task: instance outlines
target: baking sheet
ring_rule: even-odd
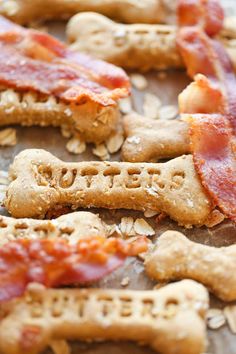
[[[81,155],[70,155],[65,148],[67,140],[61,136],[59,129],[53,128],[41,128],[37,127],[27,128],[17,127],[18,144],[13,148],[0,148],[0,170],[7,170],[15,155],[17,155],[21,150],[29,148],[42,148],[48,150],[59,158],[66,161],[77,161],[96,160],[96,158],[91,152],[91,146],[88,146],[86,152]],[[168,219],[163,220],[156,225],[154,218],[148,220],[156,230],[156,235],[153,239],[154,242],[157,236],[169,229],[181,231],[192,240],[209,245],[216,246],[227,246],[236,242],[236,228],[231,222],[226,221],[216,227],[209,229],[203,227],[186,230],[177,226],[176,223]],[[177,96],[189,82],[189,80],[184,72],[168,71],[165,78],[160,79],[156,72],[151,72],[146,75],[149,84],[146,92],[151,92],[159,96],[164,104],[177,104]],[[146,277],[143,268],[142,261],[132,258],[127,261],[125,266],[95,285],[104,288],[122,288],[120,284],[123,278],[129,276],[130,282],[126,288],[133,289],[152,289],[155,284]],[[72,349],[72,353],[89,354],[102,354],[106,353],[119,354],[149,354],[154,353],[151,349],[130,343],[100,343],[92,344],[71,342]],[[209,337],[209,347],[206,353],[213,354],[236,354],[236,336],[232,335],[226,326],[216,331],[208,331]],[[122,216],[144,217],[142,213],[122,210],[115,211],[101,210],[92,210],[97,213],[105,220],[110,223],[119,222]],[[133,102],[134,108],[137,112],[142,113],[142,106],[143,96],[145,91],[140,92],[134,89],[133,96]],[[60,23],[50,24],[50,31],[61,38],[63,37],[64,25]],[[236,14],[236,4],[235,0],[225,1],[232,14],[232,8]],[[210,305],[222,307],[226,305],[212,297]],[[119,154],[112,155],[112,160],[119,160]],[[7,215],[6,210],[0,209],[1,214]],[[137,341],[139,336],[137,332]]]

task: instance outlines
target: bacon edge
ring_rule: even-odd
[[[147,241],[145,237],[140,237],[134,242],[129,244],[122,240],[117,238],[110,238],[106,239],[98,236],[94,236],[79,240],[77,244],[71,245],[65,240],[48,239],[36,240],[23,239],[9,242],[4,245],[0,250],[0,269],[1,273],[0,282],[0,302],[7,301],[15,297],[21,296],[29,283],[36,282],[44,285],[47,287],[55,287],[64,285],[83,284],[94,282],[104,277],[122,265],[128,256],[134,256],[147,251]]]
[[[217,206],[231,219],[236,223],[236,163],[235,159],[236,133],[236,81],[230,59],[221,44],[209,37],[217,32],[212,24],[215,15],[212,3],[218,1],[206,0],[179,0],[179,23],[183,26],[177,33],[177,45],[184,60],[190,77],[195,77],[195,81],[179,97],[181,113],[193,113],[186,118],[190,125],[190,138],[195,167],[205,188]],[[199,16],[194,19],[187,11],[194,6],[194,18],[197,10]],[[203,11],[203,4],[208,11],[206,16]],[[213,31],[208,29],[212,25]]]

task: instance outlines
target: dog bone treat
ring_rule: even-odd
[[[5,126],[11,124],[19,124],[25,126],[39,125],[42,126],[57,126],[64,127],[77,136],[88,142],[100,143],[106,140],[115,130],[119,117],[119,113],[117,107],[112,106],[104,107],[98,104],[91,102],[87,102],[84,104],[67,104],[58,100],[53,96],[49,96],[31,92],[24,93],[11,89],[4,89],[0,91],[0,126]]]
[[[53,220],[45,220],[23,219],[15,219],[10,217],[0,216],[0,245],[2,245],[9,241],[21,238],[34,239],[55,238],[64,238],[68,239],[69,243],[74,243],[78,241],[78,239],[90,236],[107,236],[107,231],[100,218],[95,214],[88,212],[75,212],[70,214],[64,215]]]
[[[151,23],[166,22],[168,19],[170,11],[174,12],[175,8],[175,4],[171,4],[172,0],[107,0],[98,1],[96,0],[48,0],[1,0],[0,7],[0,13],[14,21],[24,24],[34,21],[49,19],[65,19],[79,12],[86,11],[94,11],[115,19],[121,22],[134,23]]]
[[[65,45],[47,34],[30,29],[26,29],[0,17],[0,25],[1,29],[0,44],[1,51],[0,62],[0,125],[19,124],[23,125],[60,126],[79,136],[83,140],[90,142],[100,143],[105,140],[115,131],[119,117],[117,103],[120,98],[128,96],[130,89],[129,79],[122,69],[98,60],[93,59],[82,54],[70,51]]]
[[[0,323],[0,350],[2,354],[37,354],[47,347],[50,342],[55,339],[80,340],[129,340],[148,345],[161,354],[203,354],[206,344],[206,332],[204,319],[208,306],[208,295],[206,289],[201,285],[190,280],[186,280],[178,283],[168,285],[158,290],[152,291],[147,291],[96,289],[69,289],[47,290],[37,284],[31,284],[23,297],[1,305],[1,312],[4,316]]]
[[[74,16],[69,22],[67,28],[67,35],[72,49],[91,54],[98,58],[105,60],[122,67],[129,69],[137,69],[145,71],[151,69],[183,68],[184,64],[177,49],[176,40],[177,29],[175,26],[165,25],[135,24],[131,25],[117,24],[104,16],[94,13],[82,13]],[[228,40],[229,26],[226,21],[226,30],[223,29],[219,36],[219,40],[223,42],[229,52],[231,58],[236,68],[235,43],[236,33],[231,31],[231,38]],[[232,27],[236,29],[236,19],[234,23],[231,18],[230,22]]]
[[[147,162],[156,161],[162,158],[173,158],[190,152],[190,146],[188,128],[188,123],[178,120],[156,120],[141,116],[133,112],[132,114],[125,116],[123,122],[126,139],[122,149],[122,156],[124,161],[137,162]]]
[[[148,255],[145,262],[145,268],[148,275],[152,278],[159,281],[166,281],[187,278],[193,279],[202,283],[208,287],[216,295],[224,301],[231,301],[236,300],[236,278],[235,274],[236,258],[236,245],[225,247],[217,248],[195,243],[189,240],[181,233],[174,231],[168,231],[160,236],[155,247]]]
[[[112,21],[104,16],[94,13],[84,13],[75,15],[69,22],[67,28],[67,33],[68,39],[71,44],[71,49],[92,54],[96,57],[126,68],[145,70],[152,68],[163,69],[171,67],[178,68],[183,67],[183,63],[177,51],[175,40],[176,34],[176,28],[172,26],[152,25],[139,24],[127,25],[119,24]]]
[[[203,224],[211,212],[212,206],[199,181],[195,172],[191,155],[183,156],[165,163],[155,164],[115,162],[89,162],[69,163],[63,162],[44,150],[34,150],[22,151],[15,159],[10,169],[9,176],[12,181],[9,185],[6,194],[5,205],[13,217],[31,217],[42,218],[50,211],[59,206],[68,206],[74,209],[81,207],[100,207],[112,209],[154,210],[158,212],[164,212],[179,223],[186,226]]]

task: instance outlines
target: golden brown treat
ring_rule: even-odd
[[[171,158],[183,155],[184,154],[190,153],[190,146],[188,130],[188,123],[178,120],[156,120],[141,116],[135,113],[133,113],[124,117],[123,123],[126,140],[122,147],[122,157],[124,161],[135,162],[147,162],[156,161],[162,158]]]
[[[119,117],[119,113],[116,106],[102,107],[101,105],[88,101],[80,105],[72,104],[68,104],[58,101],[54,96],[47,96],[29,92],[30,93],[21,93],[11,89],[0,90],[0,126],[3,126],[11,124],[20,124],[26,126],[38,125],[43,126],[59,126],[64,127],[81,138],[83,140],[89,142],[100,143],[106,140],[115,130]]]
[[[151,69],[183,68],[184,65],[177,49],[176,42],[176,33],[177,29],[175,26],[163,25],[137,24],[129,25],[119,24],[112,21],[104,16],[94,13],[82,13],[74,16],[69,22],[67,28],[67,36],[72,49],[91,54],[98,58],[105,60],[122,67],[129,69],[138,69],[144,71]],[[220,34],[218,39],[225,45],[236,68],[235,42],[236,36],[236,20],[226,20],[225,28]]]
[[[81,238],[91,236],[107,236],[107,231],[101,219],[95,214],[88,212],[75,212],[57,218],[53,220],[45,220],[23,219],[15,219],[10,217],[0,216],[0,245],[2,245],[9,241],[21,238],[34,239],[55,238],[55,237],[68,239],[69,243],[75,243]]]
[[[236,261],[236,245],[225,247],[217,248],[195,243],[189,240],[181,233],[174,231],[168,231],[160,236],[154,248],[147,257],[145,263],[145,268],[148,275],[152,278],[159,281],[166,281],[189,278],[200,282],[207,286],[212,292],[224,301],[231,301],[236,300],[236,277],[235,273]]]
[[[21,24],[26,24],[33,21],[40,21],[48,19],[66,19],[79,12],[84,11],[91,11],[98,12],[122,22],[131,23],[151,23],[166,22],[171,14],[173,15],[175,8],[175,1],[171,0],[32,0],[0,0],[0,13],[5,16]]]
[[[23,298],[1,305],[0,310],[5,315],[0,323],[0,350],[2,354],[35,354],[40,352],[48,346],[53,339],[90,340],[128,340],[148,345],[161,354],[202,354],[206,347],[206,331],[204,319],[208,308],[208,293],[203,286],[190,280],[186,280],[175,284],[168,285],[159,290],[144,291],[97,289],[71,289],[47,290],[37,284],[31,284]]]
[[[128,69],[134,69],[147,70],[152,68],[161,69],[165,69],[171,67],[178,68],[183,67],[182,61],[177,51],[175,40],[176,36],[176,28],[171,26],[136,24],[130,25],[123,25],[114,22],[104,16],[94,13],[82,13],[74,16],[69,22],[67,26],[67,33],[68,39],[71,44],[71,49],[91,54],[98,58],[102,58],[110,62]]]
[[[15,159],[10,169],[9,176],[12,181],[8,187],[5,201],[5,205],[10,213],[15,217],[28,217],[43,218],[46,213],[57,207],[69,206],[73,209],[80,207],[100,207],[112,209],[154,210],[158,212],[164,212],[179,223],[186,226],[203,224],[211,212],[211,202],[205,193],[196,173],[191,155],[183,156],[165,163],[155,164],[115,162],[89,162],[69,163],[63,162],[44,150],[24,150]]]

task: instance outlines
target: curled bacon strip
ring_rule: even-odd
[[[177,11],[177,15],[179,22],[180,26],[188,26],[201,25],[205,32],[210,36],[216,35],[223,27],[224,13],[222,8],[217,0],[182,0],[178,2]]]
[[[0,270],[1,274],[0,281],[0,302],[22,295],[30,282],[37,282],[49,287],[54,287],[62,285],[70,285],[76,283],[89,283],[100,279],[122,265],[127,256],[134,256],[140,253],[147,251],[147,243],[145,237],[141,237],[134,243],[128,244],[120,239],[114,238],[91,237],[78,241],[77,245],[70,245],[64,240],[34,240],[24,239],[10,242],[6,244],[0,250]]]
[[[232,148],[232,133],[228,122],[224,116],[212,114],[210,115],[199,115],[195,114],[187,117],[191,127],[190,130],[190,137],[194,152],[194,161],[196,169],[201,177],[203,185],[206,188],[216,204],[222,207],[223,211],[229,215],[236,222],[236,195],[235,154]]]
[[[190,137],[195,166],[199,174],[203,185],[212,197],[216,205],[220,207],[227,216],[236,222],[236,162],[235,158],[236,126],[236,79],[233,72],[233,67],[229,58],[225,50],[222,45],[208,36],[217,33],[216,28],[212,20],[217,12],[217,4],[214,11],[210,13],[211,5],[211,0],[202,0],[194,1],[196,9],[203,14],[202,9],[203,4],[210,9],[206,17],[204,14],[193,23],[192,19],[187,17],[183,18],[184,8],[187,14],[188,4],[192,4],[192,0],[179,0],[179,13],[182,14],[179,18],[180,25],[189,26],[180,28],[177,37],[177,44],[187,67],[188,72],[190,76],[195,78],[195,82],[191,84],[179,97],[181,113],[191,113],[192,115],[186,119],[190,122]],[[221,14],[218,18],[220,24]],[[195,113],[205,113],[200,115]]]
[[[62,43],[49,35],[33,30],[24,28],[12,23],[4,18],[0,16],[0,48],[1,52],[0,61],[0,83],[8,87],[16,88],[19,90],[33,90],[45,94],[52,94],[68,102],[79,102],[85,98],[96,102],[104,106],[115,104],[116,100],[129,94],[130,90],[130,86],[128,78],[122,69],[102,61],[93,59],[86,55],[71,51]]]

